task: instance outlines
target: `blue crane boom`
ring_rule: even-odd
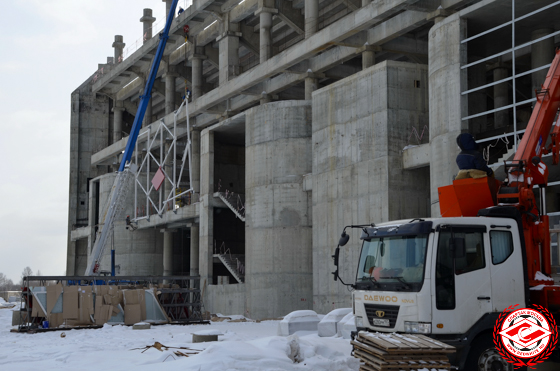
[[[109,198],[109,203],[105,208],[100,216],[100,222],[103,226],[96,236],[96,241],[89,257],[85,273],[86,276],[98,274],[99,264],[106,246],[108,237],[113,229],[113,223],[117,215],[124,207],[124,203],[130,179],[135,171],[128,166],[132,156],[151,94],[152,89],[166,45],[178,0],[173,0],[167,19],[164,30],[160,33],[160,39],[156,53],[150,71],[143,95],[141,96],[138,108],[122,159]],[[113,252],[110,258],[114,259]],[[112,275],[114,275],[114,269],[112,269]]]
[[[130,161],[138,136],[147,107],[149,101],[151,97],[151,93],[153,86],[166,45],[167,41],[169,37],[169,33],[174,16],[175,10],[178,0],[173,0],[167,19],[165,27],[163,31],[160,35],[160,40],[148,78],[143,94],[140,98],[138,109],[133,124],[121,163],[118,171],[121,172],[124,170],[126,164]]]

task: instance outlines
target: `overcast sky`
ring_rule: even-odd
[[[142,23],[138,21],[142,16],[144,8],[151,8],[161,30],[165,17],[165,3],[160,0],[27,0],[2,2],[3,15],[0,30],[0,171],[0,271],[15,282],[20,280],[21,273],[26,266],[45,275],[64,275],[66,266],[69,166],[70,94],[83,82],[97,70],[98,63],[105,63],[108,56],[113,56],[112,43],[116,34],[123,35],[127,48],[142,40]],[[179,5],[185,7],[186,0],[179,0]]]

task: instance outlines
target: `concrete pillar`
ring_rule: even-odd
[[[166,12],[165,14],[166,20],[168,16],[170,11],[173,0],[163,0],[161,1],[166,3]]]
[[[118,64],[122,62],[124,58],[123,54],[123,50],[126,44],[123,41],[123,36],[121,35],[115,35],[115,39],[112,45],[114,49],[114,60],[115,64]]]
[[[152,9],[147,8],[143,10],[143,17],[140,18],[140,22],[144,23],[143,24],[143,43],[145,43],[152,38],[153,33],[152,30],[152,26],[153,22],[157,19],[152,16]]]
[[[305,0],[305,37],[306,39],[313,35],[313,34],[317,32],[318,28],[319,0]]]
[[[313,77],[306,77],[305,80],[305,100],[311,100],[313,91],[317,90],[317,79]]]
[[[120,141],[123,137],[122,132],[122,128],[124,107],[122,101],[116,100],[112,110],[114,119],[113,124],[113,143]]]
[[[190,229],[191,234],[190,243],[190,275],[195,276],[199,275],[199,225],[193,225]]]
[[[311,142],[311,108],[310,101],[276,101],[246,111],[246,212],[245,235],[246,273],[245,277],[247,308],[248,317],[256,319],[270,317],[276,317],[294,310],[312,308],[312,256],[311,221],[308,207],[310,200],[302,185],[302,176],[312,171]]]
[[[192,187],[196,195],[200,194],[200,149],[201,151],[200,142],[200,131],[196,130],[191,130],[191,138],[192,170],[191,175],[192,173]],[[194,202],[198,202],[198,199],[195,199]]]
[[[175,109],[175,101],[176,85],[175,81],[178,76],[178,74],[171,70],[168,70],[163,76],[165,83],[165,115],[172,113]]]
[[[458,170],[455,160],[459,150],[455,139],[461,132],[468,130],[467,123],[461,120],[462,113],[467,111],[464,100],[461,96],[461,86],[466,86],[466,72],[460,68],[462,64],[466,64],[466,47],[459,42],[466,37],[466,21],[459,18],[458,13],[448,17],[443,21],[436,24],[429,30],[429,83],[430,153],[430,183],[431,213],[433,217],[440,216],[439,204],[438,187],[450,185]]]
[[[163,76],[165,82],[165,114],[167,115],[171,113],[175,110],[175,81],[177,74],[169,68]],[[173,250],[173,237],[172,232],[166,230],[164,233],[164,242],[163,246],[164,264],[163,270],[170,275],[172,274]],[[164,167],[166,172],[170,177],[172,174],[174,163],[172,155],[168,155]],[[172,191],[173,191],[171,182],[170,182],[167,177],[164,183],[163,199],[166,200]],[[172,138],[166,138],[164,152],[164,156],[169,152]],[[169,205],[166,205],[166,209],[169,213]]]
[[[235,23],[230,23],[227,19],[224,23],[224,30],[221,35],[216,39],[219,44],[219,84],[221,85],[239,75],[240,71],[239,66],[239,38],[241,34],[239,31],[239,24]]]
[[[502,107],[508,105],[509,101],[509,82],[505,82],[494,86],[493,92],[494,100],[494,109]],[[494,113],[494,129],[501,128],[506,126],[510,123],[509,114],[509,110],[503,110]],[[503,67],[498,67],[493,70],[494,81],[498,81],[506,78],[509,76],[509,72],[507,68]]]
[[[195,47],[194,52],[191,58],[192,64],[192,99],[195,100],[203,95],[202,84],[203,86],[203,60],[207,58],[203,53],[203,47]]]
[[[272,24],[272,13],[266,10],[269,8],[262,8],[257,11],[260,17],[260,63],[267,61],[272,55],[272,36],[271,32]]]
[[[199,244],[199,271],[201,278],[201,289],[206,285],[213,284],[213,250],[214,246],[213,229],[213,215],[214,211],[213,203],[214,181],[214,131],[202,130],[200,138],[200,203]]]
[[[163,276],[169,276],[173,275],[173,232],[165,229],[164,233],[163,250]]]
[[[531,67],[532,69],[551,63],[554,58],[555,47],[554,42],[554,37],[550,37],[548,38],[536,43],[531,46]],[[544,82],[548,71],[548,69],[544,69],[532,74],[532,88],[533,98],[535,95],[535,90],[539,90]],[[538,39],[552,33],[555,30],[549,29],[540,29],[532,32],[531,37],[532,41]]]
[[[366,69],[374,65],[375,63],[375,55],[374,51],[369,50],[365,50],[362,54],[362,69]]]

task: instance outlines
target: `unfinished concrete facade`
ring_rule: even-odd
[[[457,134],[469,130],[487,150],[489,164],[512,154],[529,116],[535,89],[560,42],[560,24],[554,15],[560,8],[553,0],[524,1],[518,0],[291,0],[199,0],[176,17],[156,82],[136,155],[140,162],[149,157],[148,181],[155,173],[157,160],[167,172],[179,167],[187,136],[186,110],[177,111],[187,88],[192,92],[188,110],[192,148],[191,177],[180,178],[174,191],[168,182],[161,187],[168,193],[192,188],[195,193],[158,213],[143,199],[129,202],[127,211],[136,221],[134,231],[125,229],[124,219],[116,223],[113,241],[121,274],[158,274],[201,275],[205,308],[211,312],[242,313],[253,318],[276,317],[298,309],[313,309],[323,313],[350,305],[350,294],[332,279],[332,254],[344,225],[439,215],[437,187],[449,184],[456,173]],[[125,145],[158,39],[144,28],[144,46],[128,55],[122,55],[126,40],[115,37],[115,54],[72,94],[69,234],[67,274],[82,274],[93,243],[104,198]],[[169,128],[177,118],[177,153],[163,161],[172,139],[162,138],[160,156],[146,144],[162,124]],[[356,233],[342,255],[342,277],[353,281],[360,247]],[[555,175],[547,199],[552,216],[559,210]],[[145,27],[155,21],[148,10],[140,20]],[[191,26],[186,44],[182,26]]]

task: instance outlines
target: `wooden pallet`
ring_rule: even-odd
[[[451,366],[448,358],[446,354],[455,352],[455,348],[446,344],[422,335],[400,334],[389,334],[360,332],[355,340],[351,341],[354,356],[358,358],[363,362],[360,366],[360,371],[387,371],[427,369],[449,370]]]

